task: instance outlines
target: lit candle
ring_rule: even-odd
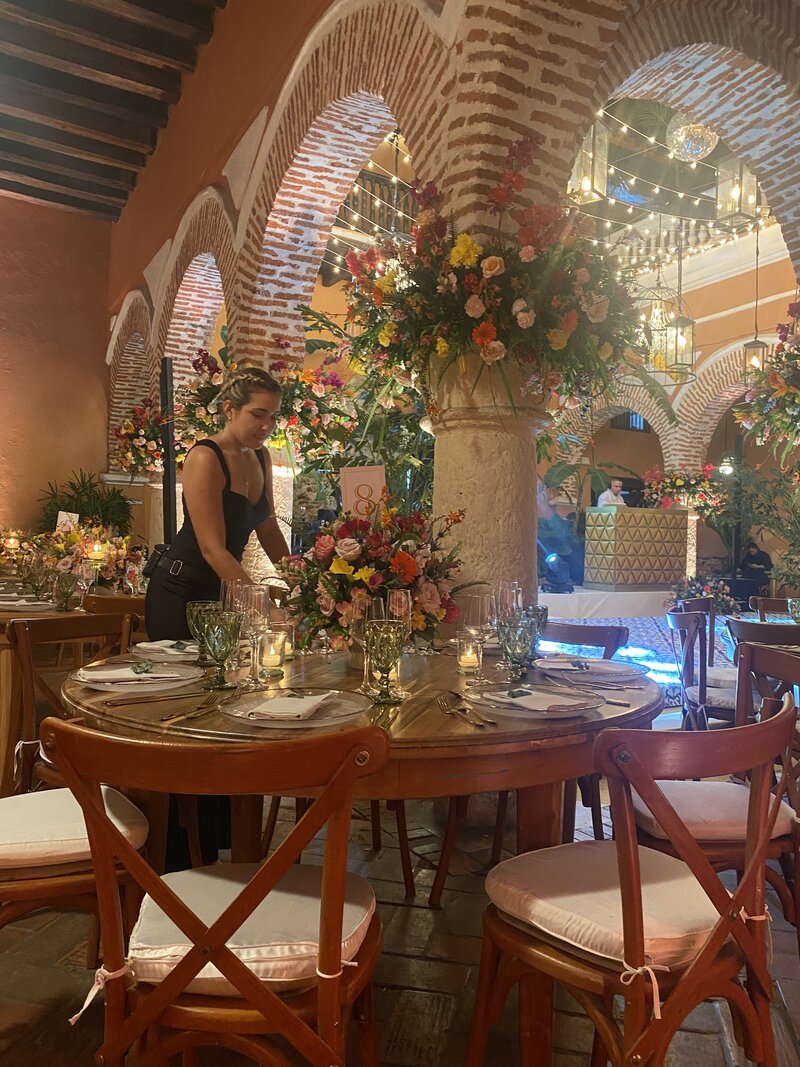
[[[12,536],[5,539],[5,546],[12,552],[19,548],[20,543],[18,539]]]
[[[284,662],[286,637],[285,632],[269,631],[262,635],[261,641],[260,658],[261,665],[266,668],[272,668],[281,667]]]
[[[481,662],[481,652],[480,645],[470,633],[463,631],[458,633],[456,654],[458,674],[472,674],[478,672]]]
[[[97,540],[88,554],[89,559],[95,561],[99,561],[103,559],[106,553],[102,544]]]
[[[470,668],[477,669],[478,661],[477,653],[472,652],[463,652],[458,659],[458,666],[462,668]]]

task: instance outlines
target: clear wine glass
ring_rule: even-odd
[[[484,643],[493,632],[497,615],[496,596],[492,593],[476,593],[466,597],[464,619],[464,627],[476,640],[480,644],[482,652]],[[484,674],[481,663],[476,674],[467,683],[470,687],[485,684],[489,681]]]
[[[262,637],[270,628],[270,597],[268,589],[264,586],[254,584],[247,587],[242,598],[243,608],[243,632],[250,639],[251,657],[251,669],[249,678],[242,684],[244,688],[251,691],[265,688],[260,676],[259,645]]]
[[[76,572],[77,581],[76,586],[79,596],[79,605],[82,609],[84,600],[90,589],[94,581],[94,568],[90,562],[82,561],[78,566]]]
[[[221,583],[220,596],[223,611],[245,613],[247,605],[247,594],[252,583],[244,579],[222,579]],[[233,650],[229,662],[229,668],[233,670],[243,666],[239,656],[239,651],[238,647]]]
[[[410,639],[413,629],[413,600],[411,591],[407,589],[396,589],[387,591],[386,612],[386,620],[396,620],[402,622],[406,630],[406,638],[405,649],[410,649]],[[402,686],[399,681],[399,669],[398,678],[393,687],[393,691],[396,696],[403,699],[410,695],[409,691]]]

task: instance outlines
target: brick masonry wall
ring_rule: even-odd
[[[150,309],[142,295],[138,292],[129,303],[118,332],[109,368],[109,406],[108,435],[109,458],[113,455],[116,444],[113,431],[131,411],[132,407],[148,395],[154,395],[150,389],[148,348],[150,340]]]
[[[173,383],[176,388],[190,380],[194,374],[191,364],[199,347],[208,347],[212,338],[215,324],[224,303],[222,281],[213,254],[203,253],[193,259],[186,270],[174,300],[163,356],[171,357],[173,362]]]

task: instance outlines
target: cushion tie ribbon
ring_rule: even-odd
[[[636,975],[644,975],[650,978],[653,991],[653,1012],[656,1019],[661,1019],[660,994],[656,971],[668,972],[670,968],[666,966],[651,964],[646,964],[636,968],[630,966],[624,959],[622,962],[623,972],[620,977],[622,985],[630,985]]]
[[[107,981],[120,977],[128,973],[133,973],[129,965],[126,962],[122,967],[112,972],[110,972],[102,966],[96,970],[95,975],[94,982],[87,995],[83,1005],[79,1012],[69,1019],[70,1025],[75,1025],[97,994],[104,988]]]
[[[359,966],[357,961],[342,961],[339,972],[332,974],[326,974],[320,971],[318,967],[316,971],[317,976],[321,978],[334,979],[341,977],[344,966],[355,967]]]

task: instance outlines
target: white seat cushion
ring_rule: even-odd
[[[706,671],[706,679],[707,685],[715,688],[730,689],[735,689],[737,682],[737,676],[738,672],[735,666],[720,666],[708,667]],[[695,672],[695,685],[699,684],[699,671],[696,667]]]
[[[735,710],[736,698],[736,693],[735,688],[715,688],[707,685],[705,705],[708,707],[731,710]],[[699,686],[691,686],[686,688],[687,697],[695,704],[699,704]]]
[[[90,860],[90,850],[82,810],[70,791],[66,787],[7,797],[0,800],[0,869],[54,865]],[[147,839],[149,827],[146,818],[138,808],[119,792],[107,786],[101,786],[106,809],[112,821],[135,849],[141,848]]]
[[[493,903],[504,913],[542,931],[548,938],[562,940],[580,951],[618,963],[624,958],[621,902],[615,842],[601,841],[563,845],[524,854],[497,865],[486,878],[486,890]],[[698,954],[720,916],[684,862],[652,849],[640,847],[645,952],[648,963],[671,967],[684,966]]]
[[[269,982],[276,991],[314,983],[318,966],[320,898],[322,867],[300,864],[292,867],[234,935],[228,946],[261,981]],[[192,947],[190,941],[147,895],[130,939],[128,960],[138,981],[156,984],[163,980]],[[162,879],[208,926],[224,911],[254,874],[259,865],[218,863],[212,866],[168,874]],[[343,962],[353,960],[366,935],[375,909],[375,894],[362,877],[348,873],[346,879],[341,953]],[[187,986],[186,992],[209,995],[241,996],[213,964],[207,964]]]
[[[749,790],[744,783],[724,781],[659,781],[659,786],[693,837],[700,841],[745,841]],[[666,840],[668,836],[637,794],[633,791],[632,796],[637,825],[651,836]],[[785,801],[780,807],[772,838],[790,833],[797,819],[793,810]]]

